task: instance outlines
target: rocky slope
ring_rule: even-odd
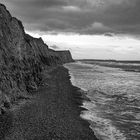
[[[9,109],[14,105],[12,104],[16,104],[18,100],[20,100],[28,98],[29,92],[32,90],[37,89],[42,80],[42,72],[45,68],[47,66],[51,66],[60,64],[73,61],[71,55],[69,51],[57,52],[48,48],[48,47],[43,41],[41,38],[34,38],[29,35],[25,33],[24,28],[21,22],[9,13],[4,5],[0,4],[0,109],[1,109],[0,113],[4,113],[5,110]]]

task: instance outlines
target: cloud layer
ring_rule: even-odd
[[[5,4],[12,14],[22,20],[25,26],[26,30],[31,31],[35,31],[35,30],[39,31],[55,33],[64,32],[72,32],[82,34],[99,34],[111,32],[117,33],[138,34],[140,33],[140,16],[139,12],[140,8],[140,0],[0,0],[1,3]]]
[[[51,35],[53,34],[43,35],[42,36],[43,40],[52,48],[56,50],[65,50],[67,49],[71,51],[73,58],[78,59],[84,59],[82,58],[89,59],[108,59],[127,60],[140,60],[140,40],[136,38],[128,37],[122,35],[120,36],[114,35],[110,33],[102,35],[91,35],[65,34]],[[40,35],[41,34],[28,33],[35,37],[39,37]]]

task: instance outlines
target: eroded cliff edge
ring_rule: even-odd
[[[42,72],[46,67],[47,66],[53,66],[64,63],[73,61],[73,60],[69,51],[62,51],[58,52],[51,49],[45,44],[41,38],[34,38],[29,35],[25,33],[24,28],[21,21],[20,21],[14,17],[11,16],[11,15],[3,4],[0,4],[0,113],[2,113],[7,109],[9,109],[19,100],[28,98],[28,93],[32,90],[37,89],[40,84],[42,80]]]

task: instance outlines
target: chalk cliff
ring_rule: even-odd
[[[20,21],[14,17],[13,18],[4,5],[0,4],[0,109],[1,109],[0,113],[3,113],[3,111],[9,108],[19,100],[28,98],[28,93],[32,90],[37,89],[42,80],[42,72],[46,66],[51,66],[73,61],[71,55],[69,51],[62,51],[58,52],[50,49],[49,48],[43,41],[41,38],[34,38],[29,35],[25,33],[24,28],[21,21]]]

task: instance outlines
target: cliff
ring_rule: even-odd
[[[68,62],[66,61],[71,62],[72,58],[71,54],[69,50],[65,51],[57,51],[58,54],[60,58],[63,63],[67,63]]]
[[[74,60],[73,61],[72,56],[69,50],[57,51],[55,51],[51,49],[49,49],[50,50],[48,51],[55,52],[60,59],[61,63],[73,62]]]
[[[41,38],[34,38],[29,35],[25,33],[24,28],[21,21],[20,21],[14,17],[12,17],[10,13],[9,13],[4,5],[0,4],[0,104],[1,112],[2,114],[5,110],[10,109],[13,104],[16,104],[18,100],[29,98],[28,97],[29,92],[38,88],[38,87],[41,83],[43,78],[42,76],[42,72],[46,67],[47,66],[53,66],[64,63],[73,61],[71,55],[69,51],[57,52],[48,48],[48,47],[43,41]]]

